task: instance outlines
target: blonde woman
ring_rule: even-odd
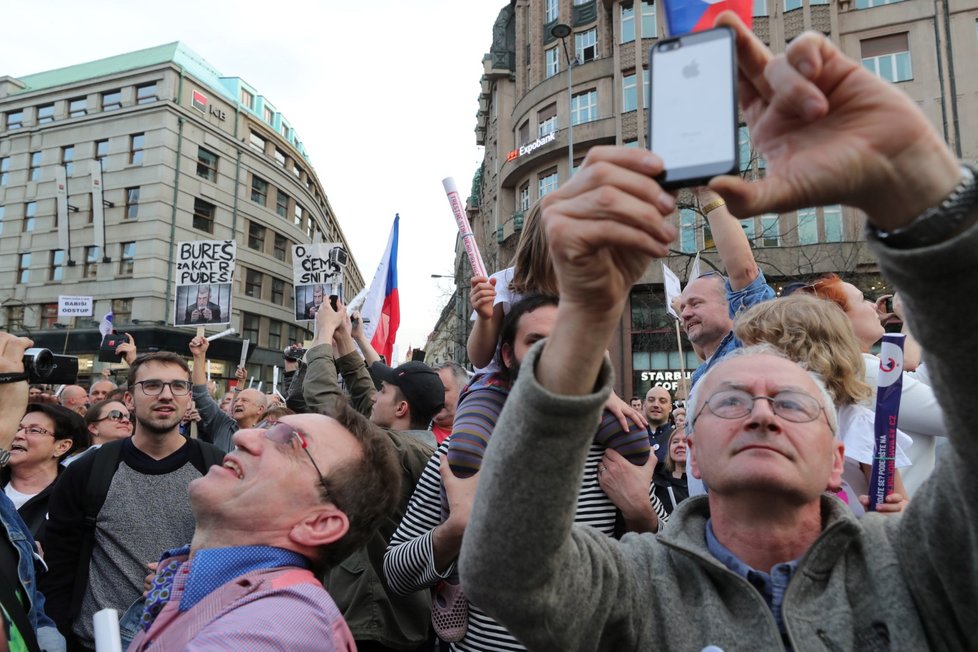
[[[735,319],[734,334],[746,345],[767,343],[783,351],[787,356],[823,378],[838,411],[839,436],[845,445],[845,467],[843,479],[858,497],[868,494],[875,440],[874,424],[875,414],[865,405],[873,394],[873,388],[866,383],[863,359],[859,344],[850,321],[839,307],[831,302],[807,295],[793,295],[759,304],[739,314]],[[887,500],[887,505],[878,511],[900,511],[906,504],[906,491],[898,471],[895,478],[895,491]],[[899,431],[896,467],[909,467],[910,462],[903,450],[913,444],[908,436]],[[862,511],[850,502],[856,512]]]

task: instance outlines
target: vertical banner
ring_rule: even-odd
[[[902,392],[903,356],[904,334],[888,333],[883,336],[880,354],[880,369],[877,379],[877,396],[875,418],[875,442],[872,469],[869,487],[869,511],[876,511],[877,505],[884,503],[886,496],[893,492],[897,438],[898,416]]]
[[[293,280],[295,292],[294,316],[296,320],[313,320],[323,301],[335,297],[343,299],[344,270],[349,261],[349,255],[340,243],[321,243],[319,244],[298,244],[293,246]]]
[[[94,243],[105,258],[106,255],[105,242],[105,228],[101,160],[96,159],[90,160],[92,205],[94,233]]]
[[[56,193],[56,205],[58,229],[58,248],[64,251],[67,260],[71,260],[70,251],[70,231],[68,214],[67,183],[66,173],[64,167],[59,165],[55,169]]]
[[[464,212],[461,200],[453,177],[446,177],[442,182],[451,208],[474,275],[486,277],[488,275],[476,241]]]
[[[231,294],[236,255],[236,242],[232,240],[222,241],[187,241],[177,243],[177,257],[175,263],[175,299],[174,322],[177,326],[202,326],[210,324],[229,324],[231,315]]]

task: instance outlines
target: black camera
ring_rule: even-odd
[[[300,361],[307,351],[300,344],[294,344],[285,348],[283,353],[286,360],[297,362]]]
[[[104,336],[99,349],[98,358],[99,362],[108,362],[110,363],[119,362],[123,357],[115,352],[119,345],[128,342],[127,337],[123,334],[113,332]]]
[[[33,384],[45,383],[50,384],[76,384],[78,373],[78,357],[53,354],[50,350],[41,348],[32,348],[25,351],[23,361],[25,372],[28,376],[28,383]]]

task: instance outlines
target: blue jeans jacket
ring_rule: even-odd
[[[35,631],[41,649],[47,652],[64,652],[66,648],[64,639],[57,630],[53,621],[44,613],[44,596],[36,589],[35,563],[41,563],[35,552],[33,536],[17,512],[13,504],[6,495],[0,492],[0,523],[3,529],[0,534],[10,540],[17,551],[19,587],[28,599],[30,606],[28,618]]]

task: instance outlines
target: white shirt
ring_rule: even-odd
[[[13,503],[16,509],[20,509],[27,501],[37,495],[37,493],[29,494],[22,493],[13,488],[12,482],[9,482],[4,489],[4,491],[7,496]]]
[[[509,314],[512,304],[517,302],[524,297],[513,292],[508,288],[514,277],[515,267],[509,267],[491,275],[489,280],[496,279],[495,292],[496,292],[493,307],[501,304],[504,316]],[[500,370],[497,360],[499,349],[499,342],[497,337],[496,350],[491,360],[487,366],[475,369],[475,373],[488,373]],[[470,316],[470,321],[475,321],[477,317],[477,313],[473,310]]]

